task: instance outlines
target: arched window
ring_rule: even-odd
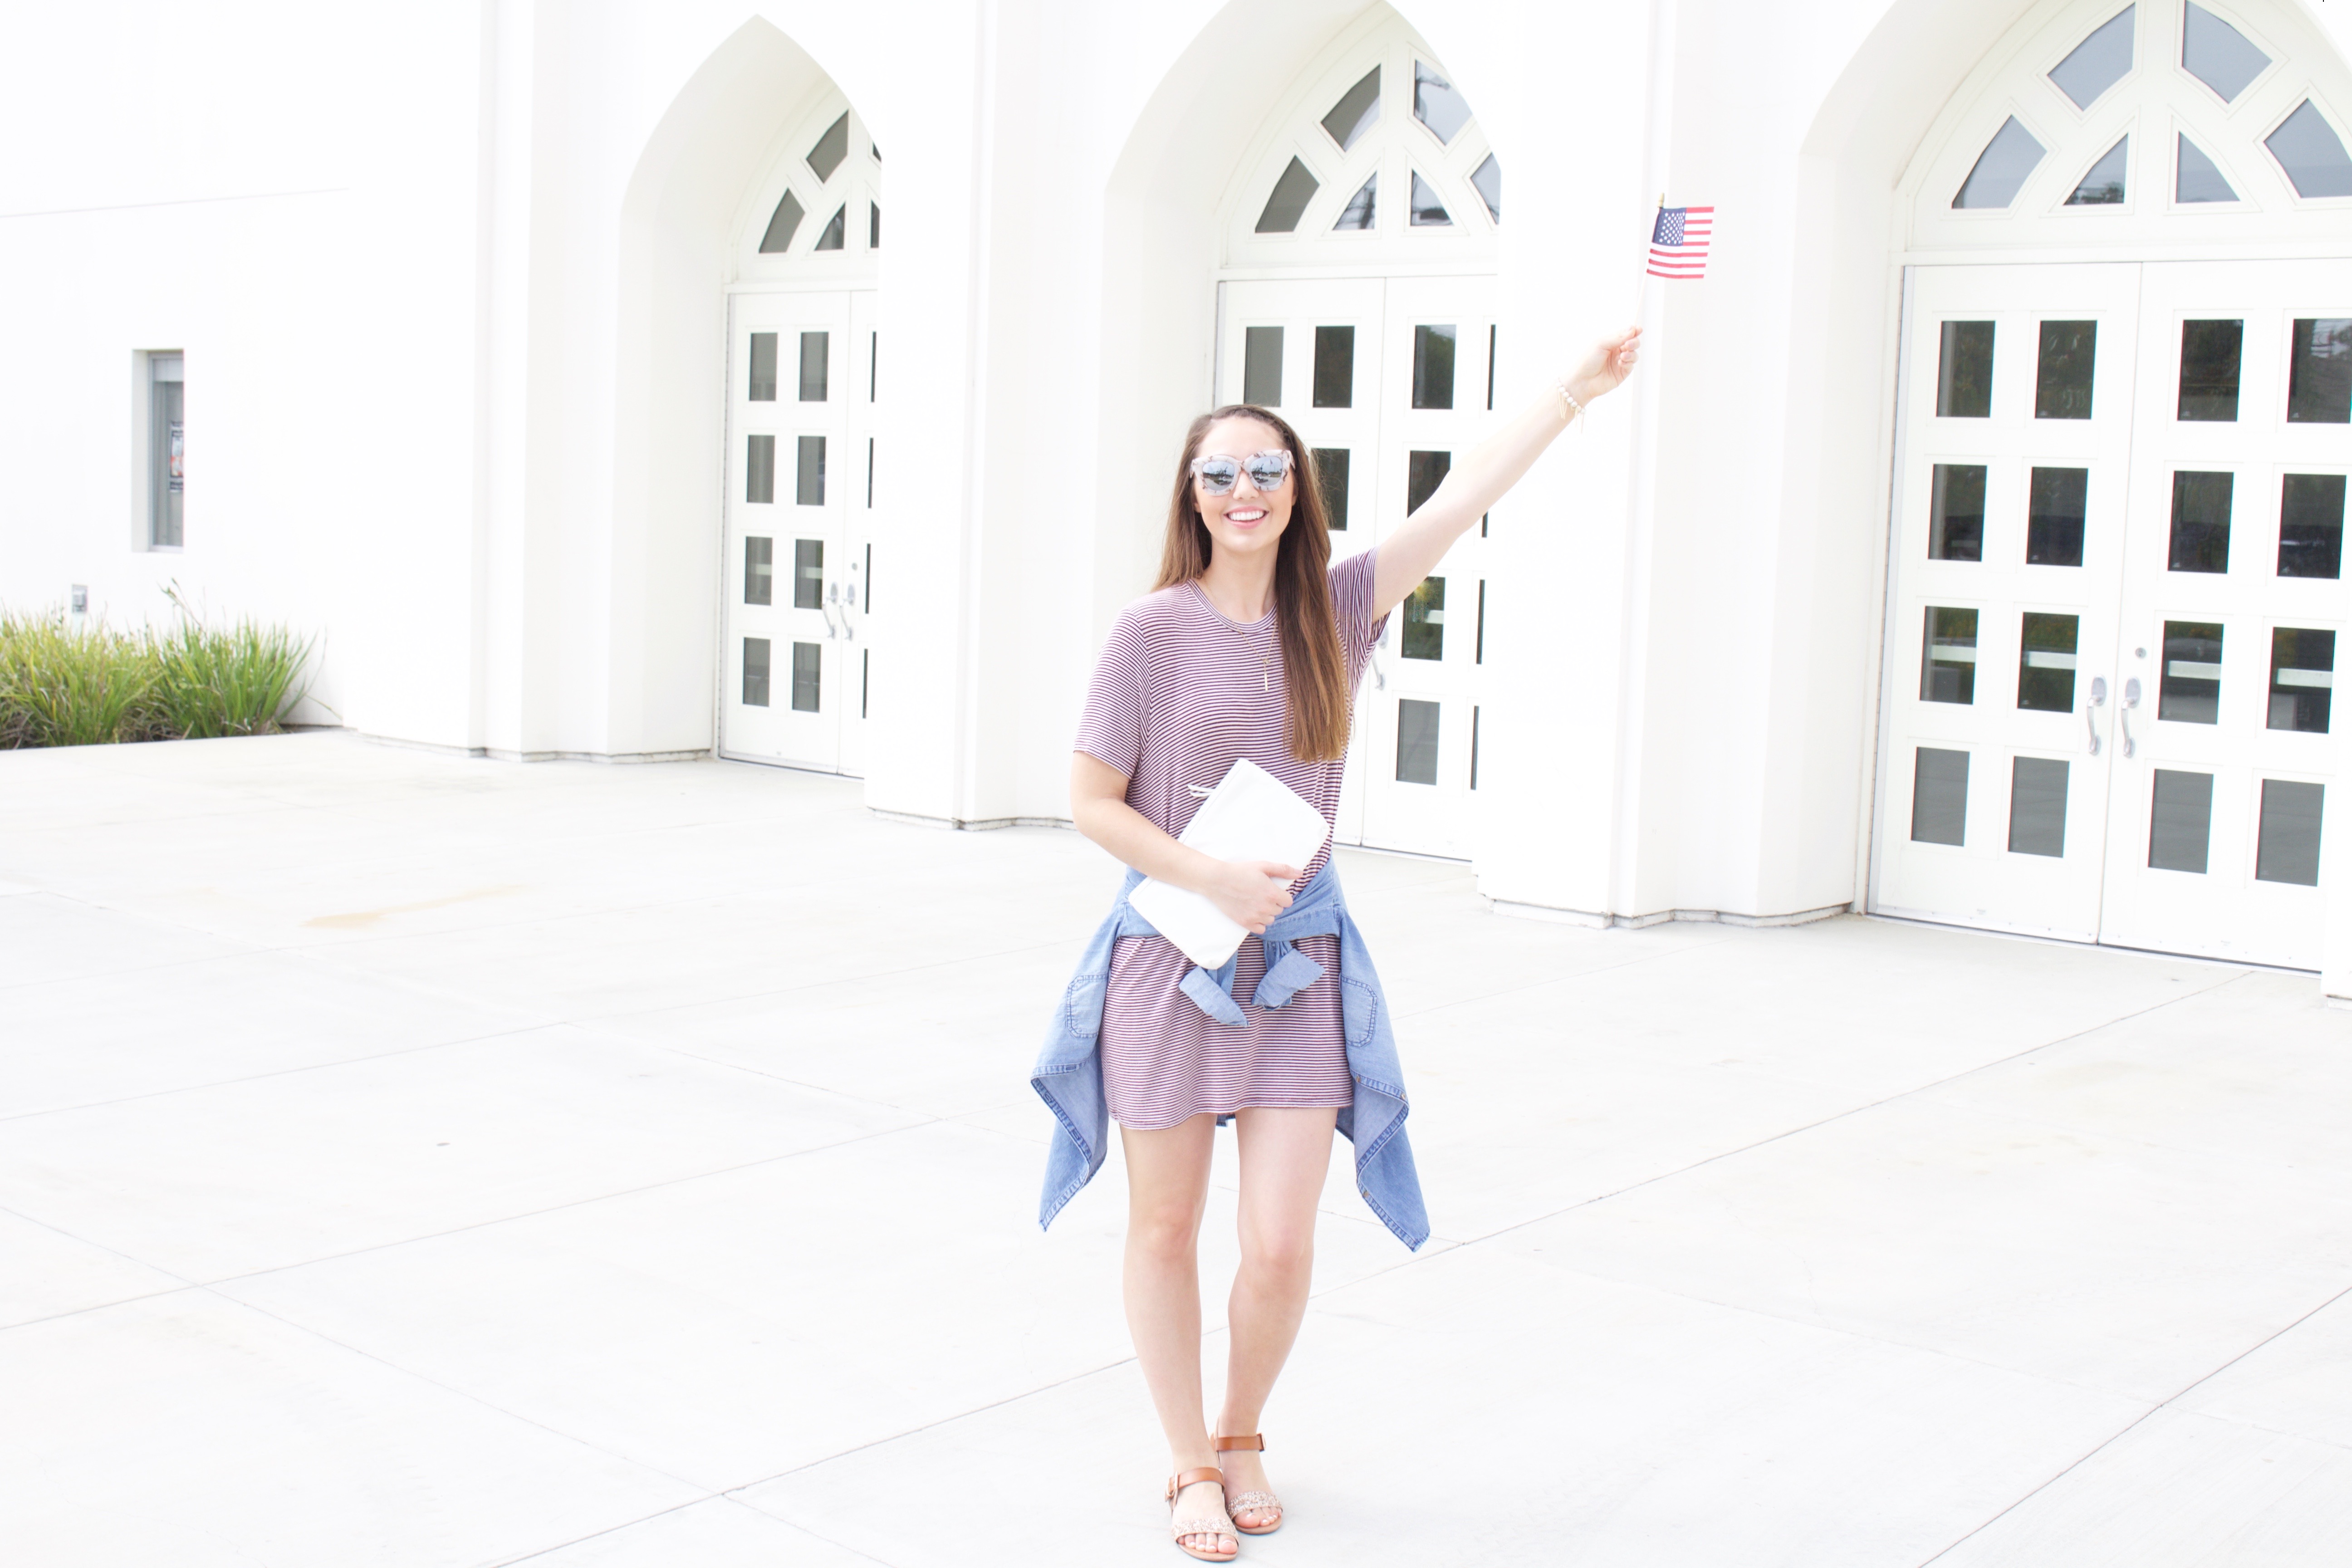
[[[881,154],[861,119],[838,94],[831,95],[786,133],[765,179],[760,183],[742,221],[737,247],[737,271],[741,279],[809,278],[846,282],[875,277],[882,237]]]

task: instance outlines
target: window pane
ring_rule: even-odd
[[[1990,321],[1947,321],[1942,324],[1938,374],[1937,415],[1940,417],[1989,417],[1996,323]]]
[[[2168,570],[2175,572],[2224,574],[2228,569],[2233,475],[2229,472],[2179,471],[2174,476]]]
[[[1433,576],[1425,578],[1405,599],[1401,643],[1403,658],[1439,660],[1444,657],[1444,578]]]
[[[1450,469],[1451,451],[1433,451],[1413,450],[1408,454],[1408,516],[1420,508],[1435,491]]]
[[[805,610],[821,609],[823,605],[824,565],[824,542],[820,540],[796,539],[794,542],[794,559],[793,590],[793,607]]]
[[[1913,841],[1960,846],[1964,843],[1969,762],[1968,752],[1920,747],[1916,754],[1914,798],[1910,836]]]
[[[823,402],[827,401],[829,389],[829,331],[803,331],[799,336],[799,400],[803,402]]]
[[[2208,724],[2217,723],[2224,630],[2221,624],[2167,621],[2164,625],[2163,664],[2158,717],[2163,721]]]
[[[820,698],[822,644],[795,641],[793,645],[793,661],[791,707],[794,711],[815,712],[820,711]]]
[[[2185,6],[2181,62],[2184,68],[2213,89],[2226,102],[2233,101],[2268,65],[2271,58],[2228,23],[2189,0]]]
[[[2080,108],[2086,109],[2130,70],[2133,58],[2134,6],[2128,6],[2093,32],[2049,73],[2050,79]]]
[[[2316,783],[2265,780],[2263,784],[2255,879],[2306,886],[2316,886],[2325,786]]]
[[[2296,319],[2293,329],[2288,417],[2290,423],[2352,423],[2352,319]]]
[[[772,503],[774,490],[774,460],[775,438],[772,435],[752,434],[748,437],[746,500],[750,503]]]
[[[2236,193],[2209,156],[2181,134],[2177,140],[2176,202],[2184,205],[2235,202]]]
[[[2069,765],[2068,762],[2020,756],[2014,759],[2008,847],[2011,852],[2063,858]]]
[[[803,436],[798,438],[796,487],[796,504],[823,506],[825,500],[825,478],[826,437],[822,436]]]
[[[1315,340],[1313,407],[1351,407],[1355,329],[1352,325],[1318,326]]]
[[[2069,713],[2074,710],[2079,616],[2073,615],[2026,611],[2022,616],[2021,661],[2017,702],[2021,710]]]
[[[2277,576],[2339,578],[2347,489],[2347,476],[2289,474],[2284,478]]]
[[[2116,205],[2125,202],[2129,139],[2127,135],[2109,149],[2087,173],[2064,204],[2071,205]]]
[[[771,331],[751,333],[748,400],[772,402],[777,398],[777,353],[778,333]]]
[[[2027,560],[2029,564],[2076,567],[2082,566],[2086,525],[2087,468],[2034,468],[2031,474]]]
[[[1483,664],[1483,647],[1486,602],[1486,582],[1482,578],[1479,582],[1474,650],[1474,663]]]
[[[2155,868],[2202,874],[2207,870],[2211,810],[2212,775],[2159,769],[2154,772],[2148,867]]]
[[[2300,195],[2307,199],[2352,195],[2352,156],[2348,156],[2340,138],[2309,100],[2305,100],[2265,142]]]
[[[2097,322],[2094,321],[2047,321],[2041,322],[2035,416],[2037,419],[2088,419],[2093,417],[2093,390]]]
[[[2191,320],[2183,321],[2179,386],[2178,418],[2183,421],[2235,421],[2238,416],[2243,322],[2239,320]]]
[[[1953,208],[2006,208],[2045,154],[2043,146],[2012,116],[2006,121],[1986,147],[1952,202]]]
[[[1454,405],[1454,383],[1456,327],[1448,325],[1417,325],[1414,330],[1412,394],[1412,406],[1416,409],[1452,409]]]
[[[1930,606],[1926,609],[1920,697],[1925,701],[1963,704],[1972,703],[1977,652],[1979,611],[1971,609]]]
[[[1352,148],[1357,140],[1379,120],[1381,69],[1376,66],[1349,89],[1320,122],[1342,151]]]
[[[149,356],[150,391],[149,462],[150,546],[163,549],[181,549],[184,543],[184,361],[180,353],[158,353]]]
[[[1437,702],[1403,699],[1399,701],[1397,749],[1395,776],[1398,782],[1432,785],[1437,783],[1437,770],[1440,706]]]
[[[816,252],[841,250],[845,248],[846,227],[846,206],[845,203],[828,221],[813,248]]]
[[[2273,632],[2273,652],[2267,729],[2323,733],[2329,731],[2336,634],[2333,630],[2277,627]]]
[[[1468,788],[1474,791],[1477,789],[1480,731],[1480,708],[1474,704]]]
[[[799,225],[804,216],[804,210],[793,194],[788,190],[781,199],[763,235],[759,249],[762,254],[777,254],[786,250]]]
[[[1499,224],[1500,178],[1499,166],[1496,157],[1491,153],[1470,175],[1472,184],[1488,208],[1493,220]]]
[[[1413,117],[1428,127],[1442,143],[1448,143],[1471,117],[1471,110],[1456,89],[1425,62],[1415,59]]]
[[[1376,171],[1351,197],[1333,225],[1334,231],[1370,231],[1375,226],[1378,175]]]
[[[771,645],[769,639],[746,637],[742,640],[741,661],[741,701],[748,706],[769,706],[770,652]]]
[[[821,182],[828,181],[846,154],[848,142],[847,115],[845,111],[831,124],[807,153],[806,162]]]
[[[1328,527],[1335,531],[1347,530],[1351,455],[1349,448],[1311,448],[1311,459]]]
[[[1413,226],[1452,226],[1452,219],[1440,200],[1420,174],[1416,171],[1412,176],[1409,224]]]
[[[1276,183],[1255,225],[1257,234],[1294,232],[1307,205],[1320,184],[1299,159],[1294,156]]]
[[[1278,406],[1281,401],[1284,328],[1277,326],[1248,326],[1244,331],[1244,358],[1242,402],[1265,407]]]
[[[1987,470],[1986,465],[1936,464],[1933,470],[1928,556],[1931,560],[1981,561]]]
[[[880,243],[880,219],[878,204],[869,202],[869,219],[868,249],[878,249]]]
[[[744,603],[748,605],[767,605],[772,604],[773,553],[772,538],[752,536],[745,538],[744,587]]]

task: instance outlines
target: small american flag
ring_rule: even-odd
[[[1704,274],[1714,212],[1713,206],[1662,207],[1658,211],[1649,254],[1648,275],[1671,279],[1700,279]]]

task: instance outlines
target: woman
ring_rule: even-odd
[[[1263,1468],[1257,1418],[1297,1335],[1309,1291],[1315,1217],[1335,1128],[1354,1142],[1360,1192],[1409,1247],[1429,1233],[1402,1127],[1406,1106],[1376,977],[1328,864],[1328,844],[1304,867],[1216,860],[1177,841],[1202,795],[1244,756],[1335,818],[1354,690],[1388,615],[1592,399],[1619,386],[1635,363],[1639,329],[1597,345],[1580,366],[1468,457],[1387,542],[1335,567],[1307,449],[1285,420],[1259,407],[1227,405],[1194,421],[1179,467],[1158,585],[1122,612],[1099,659],[1072,763],[1072,811],[1077,828],[1131,868],[1125,887],[1072,982],[1032,1081],[1059,1118],[1041,1218],[1049,1221],[1103,1162],[1107,1117],[1118,1122],[1130,1189],[1123,1288],[1131,1334],[1174,1460],[1167,1492],[1175,1542],[1195,1559],[1230,1562],[1242,1534],[1270,1534],[1284,1518]],[[1238,1124],[1241,1263],[1228,1306],[1230,1346],[1223,1407],[1213,1429],[1203,1418],[1197,1248],[1217,1123]],[[1223,970],[1199,970],[1129,907],[1126,895],[1145,876],[1203,895],[1252,934]]]

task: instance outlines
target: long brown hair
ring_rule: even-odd
[[[1190,465],[1213,425],[1228,418],[1250,418],[1275,429],[1292,456],[1290,517],[1278,544],[1274,587],[1275,609],[1286,680],[1286,738],[1293,756],[1304,762],[1343,758],[1349,732],[1349,689],[1327,574],[1330,554],[1328,515],[1310,449],[1280,416],[1254,405],[1228,405],[1202,415],[1190,426],[1177,468],[1161,565],[1154,591],[1199,579],[1211,563],[1212,539],[1195,500]]]

